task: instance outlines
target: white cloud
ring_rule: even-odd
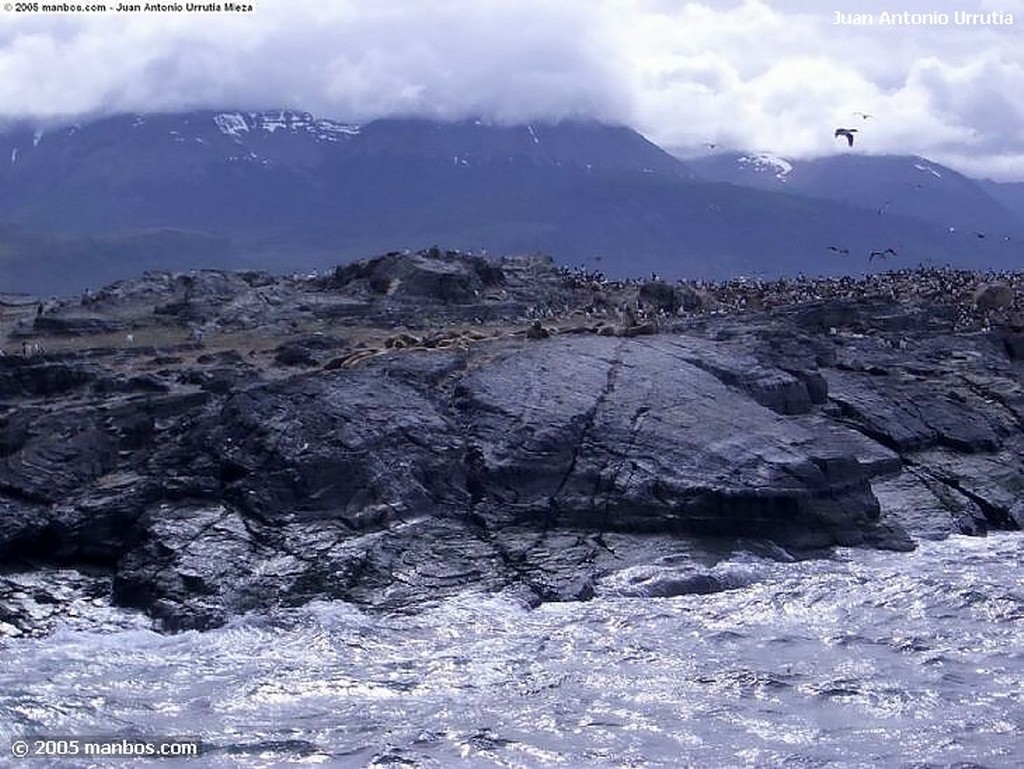
[[[195,106],[302,107],[338,117],[362,120],[398,112],[453,117],[482,112],[496,119],[589,115],[610,120],[628,111],[629,96],[616,73],[614,44],[588,2],[457,0],[376,3],[347,1],[257,0],[258,10],[253,15],[193,14],[113,15],[30,19],[0,36],[0,113],[50,117],[94,111],[172,109]]]
[[[698,148],[702,142],[802,156],[818,155],[846,148],[831,135],[837,125],[860,128],[856,152],[920,154],[955,163],[968,170],[1024,179],[1024,139],[1019,131],[1024,101],[1024,47],[1019,44],[1024,25],[1024,12],[1017,12],[1014,26],[969,27],[952,25],[953,10],[979,12],[993,9],[986,0],[953,4],[937,2],[857,2],[841,10],[879,15],[881,11],[948,12],[951,24],[908,27],[859,27],[834,24],[836,7],[806,0],[750,1],[728,4],[662,3],[660,19],[650,14],[635,23],[658,28],[629,42],[649,52],[631,57],[636,66],[635,89],[640,127],[660,144]],[[1005,12],[1024,4],[1015,0],[1000,7]],[[867,122],[853,115],[859,111],[873,114]]]
[[[476,115],[504,121],[582,116],[631,123],[662,145],[699,147],[704,142],[797,155],[821,154],[839,149],[831,132],[860,109],[876,116],[863,124],[855,151],[922,154],[1024,179],[1024,144],[1019,129],[1024,101],[1024,0],[875,0],[830,4],[814,0],[559,0],[257,0],[254,14],[4,15],[0,38],[0,117],[60,118],[118,111],[170,110],[203,107],[304,108],[329,117],[359,121],[396,114],[453,118]],[[861,28],[833,24],[836,9],[868,13],[887,11],[1007,11],[1015,14],[1014,26]]]

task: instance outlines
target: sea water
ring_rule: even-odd
[[[139,616],[120,612],[96,618],[95,627],[67,626],[44,638],[0,640],[0,766],[140,767],[139,759],[42,758],[17,760],[6,751],[20,736],[198,737],[204,744],[201,758],[153,760],[153,767],[265,767],[301,765],[352,767],[1024,767],[1024,534],[1009,533],[924,543],[912,554],[842,549],[829,559],[780,564],[737,551],[725,565],[743,573],[742,586],[713,594],[658,598],[600,596],[588,602],[548,604],[532,609],[509,597],[469,593],[398,615],[369,612],[341,603],[320,603],[276,615],[243,617],[216,631],[159,635]]]

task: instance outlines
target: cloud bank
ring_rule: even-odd
[[[670,0],[395,0],[254,0],[254,13],[188,13],[2,14],[0,30],[0,117],[58,121],[109,113],[211,108],[298,108],[341,120],[364,121],[383,116],[418,115],[442,118],[477,116],[500,122],[587,117],[633,125],[662,146],[699,149],[705,144],[809,157],[841,150],[831,132],[839,124],[861,128],[855,152],[922,154],[976,175],[1024,180],[1024,0],[892,0],[831,5],[815,0],[737,0],[733,2]],[[877,20],[882,12],[947,13],[949,24],[894,25],[837,23],[836,10]],[[955,13],[991,13],[986,23],[954,24]]]

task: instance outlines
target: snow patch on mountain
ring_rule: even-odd
[[[220,131],[225,134],[236,137],[249,131],[249,127],[245,120],[244,116],[239,113],[222,113],[217,115],[213,118]]]
[[[262,113],[259,117],[259,124],[262,129],[274,134],[279,129],[294,130],[298,127],[306,124],[302,117],[289,112],[282,111],[271,113]]]
[[[318,138],[330,141],[336,141],[342,136],[356,135],[360,133],[360,125],[342,123],[329,120],[318,120],[316,123],[316,130]]]
[[[942,174],[938,171],[930,166],[918,163],[914,163],[914,167],[919,170],[931,173],[933,175],[938,178],[942,178]]]
[[[741,165],[745,166],[758,173],[771,173],[778,179],[784,182],[788,181],[788,175],[793,169],[793,165],[783,158],[765,153],[740,157],[737,162]]]
[[[226,158],[230,162],[255,163],[260,163],[263,165],[268,165],[268,161],[262,159],[254,152],[251,151],[243,155],[231,155]]]
[[[320,141],[336,142],[345,136],[357,135],[361,126],[316,118],[311,113],[280,110],[276,111],[241,113],[220,113],[213,118],[220,132],[237,138],[246,133],[259,130],[272,134],[282,131],[288,133],[308,133]]]

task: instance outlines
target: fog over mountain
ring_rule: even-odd
[[[1024,181],[1024,99],[1024,48],[1019,45],[1024,15],[1024,0],[958,0],[957,4],[904,0],[897,9],[880,0],[864,0],[851,9],[876,24],[836,23],[836,8],[813,0],[690,2],[679,0],[521,0],[461,0],[370,2],[355,0],[253,0],[252,12],[42,14],[6,13],[0,33],[0,117],[58,123],[120,113],[282,106],[360,123],[383,117],[482,118],[505,124],[584,118],[633,126],[661,146],[699,153],[704,144],[805,158],[847,150],[831,134],[837,125],[856,123],[861,132],[852,154],[920,155],[976,177]],[[925,14],[923,23],[893,26],[876,22],[884,10]],[[971,24],[955,23],[953,13],[973,15]]]

